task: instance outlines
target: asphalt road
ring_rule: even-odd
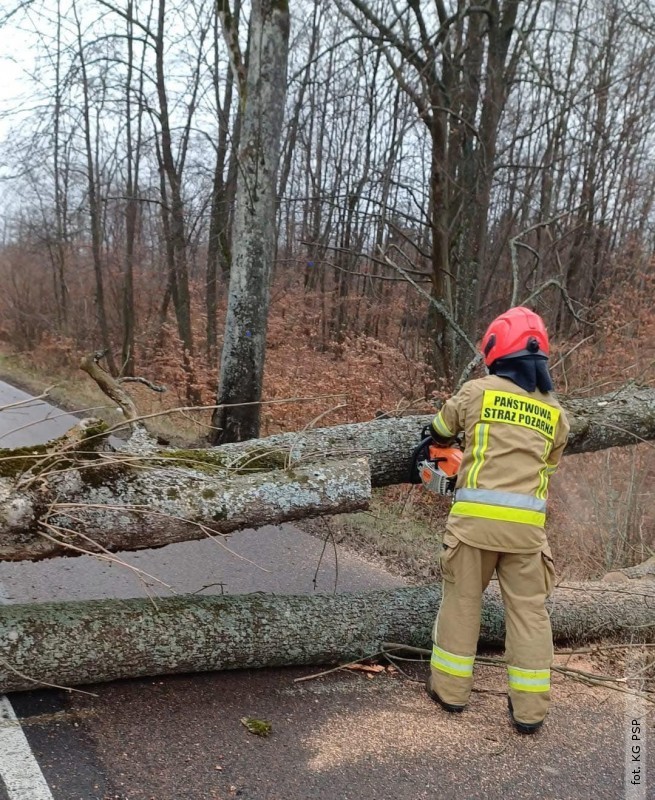
[[[84,687],[90,694],[52,690],[11,694],[10,705],[0,702],[0,800],[292,800],[391,800],[511,798],[582,800],[593,798],[640,800],[655,796],[646,789],[624,786],[626,759],[626,723],[623,696],[556,680],[554,705],[544,730],[536,737],[519,737],[508,722],[502,674],[490,668],[480,669],[470,709],[454,718],[434,706],[421,689],[426,667],[407,665],[410,677],[388,672],[373,676],[342,671],[298,683],[296,679],[316,675],[317,669],[277,669],[166,677]],[[230,552],[209,541],[174,545],[159,550],[120,555],[126,561],[162,580],[147,587],[150,592],[293,592],[336,591],[398,585],[399,579],[339,548],[337,571],[331,545],[323,552],[323,543],[291,526],[236,533],[229,539]],[[128,567],[103,565],[87,557],[38,563],[0,564],[0,602],[41,602],[53,599],[143,596],[146,586]],[[41,403],[0,412],[0,446],[46,440],[66,430],[75,420]],[[240,721],[246,716],[271,721],[272,734],[265,738],[252,735]],[[22,399],[20,392],[0,383],[0,406]],[[13,425],[23,430],[7,436]]]

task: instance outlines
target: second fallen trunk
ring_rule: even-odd
[[[187,596],[160,600],[94,601],[6,606],[0,612],[0,692],[31,689],[47,683],[73,685],[164,674],[246,668],[334,663],[376,654],[386,640],[423,647],[431,647],[431,627],[441,599],[441,585],[435,585],[349,594],[302,596],[244,595],[209,597]],[[561,642],[582,642],[606,638],[627,641],[652,641],[655,637],[655,585],[640,583],[617,591],[606,583],[574,584],[556,589],[551,600],[554,638]],[[489,644],[503,644],[504,617],[499,590],[494,585],[485,592],[480,639]]]

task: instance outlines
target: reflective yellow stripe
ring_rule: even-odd
[[[441,412],[434,417],[432,422],[432,426],[436,432],[445,437],[449,438],[455,435],[452,433],[444,423]]]
[[[538,498],[545,499],[547,495],[548,484],[549,480],[549,466],[547,462],[548,457],[552,448],[552,442],[547,439],[545,445],[544,451],[542,455],[543,466],[540,470],[539,486],[537,490],[536,495]]]
[[[535,693],[550,691],[550,669],[535,670],[531,670],[508,666],[508,679],[509,687],[517,691],[533,692]]]
[[[489,434],[489,424],[477,423],[474,434],[475,443],[473,451],[473,463],[468,473],[466,483],[466,488],[475,488],[477,485],[478,476],[484,461],[486,450],[488,446]]]
[[[544,527],[546,517],[545,513],[516,508],[479,503],[465,502],[460,501],[453,504],[450,513],[452,515],[481,518],[535,525],[539,527]]]
[[[432,667],[438,670],[454,676],[468,678],[472,676],[475,656],[460,656],[450,653],[433,644],[431,663]]]

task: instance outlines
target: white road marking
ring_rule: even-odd
[[[9,800],[54,800],[53,796],[8,698],[0,694],[0,778],[4,784]],[[0,586],[0,606],[9,602]]]
[[[4,784],[9,800],[54,800],[53,796],[10,702],[6,696],[0,695],[0,778]],[[41,401],[36,401],[33,406],[29,395],[2,383],[0,387],[0,392],[9,393],[10,401],[29,400],[28,404],[17,407],[14,411],[41,420],[46,416],[57,410]],[[20,441],[2,442],[3,446],[14,446],[43,441],[38,432],[34,433],[22,431],[13,436]],[[10,410],[6,410],[0,421],[0,433],[3,439],[11,436],[12,429],[16,427],[14,419],[12,422]],[[11,602],[0,583],[0,607]],[[67,424],[68,420],[54,424]],[[52,421],[47,423],[52,428]]]
[[[0,776],[5,786],[9,800],[54,800],[44,776],[38,764],[12,707],[6,696],[0,696]]]

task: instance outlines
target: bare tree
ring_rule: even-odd
[[[88,197],[88,208],[91,233],[91,247],[95,281],[95,304],[102,346],[107,354],[107,363],[112,375],[117,373],[110,337],[105,297],[105,281],[102,254],[102,213],[99,193],[97,164],[94,155],[94,133],[92,129],[90,85],[80,19],[76,2],[73,7],[77,35],[78,53],[82,92],[82,111]]]
[[[190,359],[193,355],[194,347],[192,326],[187,249],[187,237],[182,177],[186,159],[191,123],[196,107],[198,88],[198,73],[200,58],[191,85],[186,124],[180,144],[178,159],[175,159],[173,148],[173,134],[170,118],[165,66],[166,0],[159,0],[155,40],[156,86],[159,107],[157,116],[160,136],[158,151],[162,180],[166,179],[166,185],[162,182],[163,196],[162,201],[167,213],[167,247],[170,269],[169,284],[178,326],[178,331],[184,350],[184,361],[187,374],[187,397],[197,404],[201,400],[194,387],[195,377]],[[207,31],[203,28],[198,49],[199,54]]]
[[[225,284],[229,281],[231,260],[230,211],[235,189],[235,171],[240,122],[240,113],[235,114],[232,130],[232,142],[227,179],[225,174],[228,152],[230,124],[234,86],[234,72],[230,68],[227,73],[222,101],[220,96],[219,11],[217,3],[214,24],[214,44],[213,86],[215,103],[218,115],[218,130],[207,247],[207,259],[205,289],[206,293],[206,344],[207,354],[211,359],[217,356],[217,284],[219,271]],[[241,4],[240,0],[236,0],[234,11],[234,25],[238,26]]]
[[[642,0],[553,1],[501,0],[388,3],[378,0],[340,0],[338,5],[301,0],[295,8],[278,187],[275,271],[256,278],[304,289],[303,330],[314,347],[340,358],[359,334],[374,335],[416,360],[436,341],[431,360],[440,378],[467,362],[481,323],[513,299],[533,298],[552,326],[565,336],[582,331],[580,309],[593,309],[630,280],[637,290],[652,253],[655,177],[650,155],[655,142],[655,55],[652,6]],[[2,274],[12,293],[1,302],[18,340],[35,345],[50,331],[80,346],[120,342],[122,370],[132,372],[135,359],[157,355],[169,337],[168,314],[174,313],[189,397],[197,398],[207,382],[201,364],[220,350],[221,287],[229,282],[237,175],[248,186],[254,180],[240,165],[238,142],[244,108],[246,59],[233,56],[245,39],[240,4],[141,0],[36,0],[27,7],[14,0],[13,19],[34,27],[33,104],[43,112],[15,128],[8,151],[16,166],[5,196],[15,196],[4,228],[12,262]],[[89,298],[101,284],[106,330]],[[193,341],[205,326],[206,348]],[[179,373],[177,351],[169,366]],[[73,2],[81,24],[76,31]]]
[[[135,314],[134,291],[135,252],[137,240],[139,179],[142,137],[143,105],[138,103],[135,134],[133,126],[133,85],[135,66],[134,0],[127,0],[126,11],[126,36],[127,58],[125,84],[125,152],[126,170],[125,243],[125,260],[122,305],[123,328],[121,373],[128,376],[134,375],[135,361],[135,331],[136,325]],[[143,97],[143,68],[138,70],[138,84],[137,97]]]
[[[380,46],[402,89],[409,95],[428,131],[431,144],[430,197],[431,252],[432,258],[433,332],[436,345],[435,364],[442,373],[458,375],[471,356],[469,343],[476,333],[481,281],[485,264],[488,223],[499,125],[522,48],[514,33],[517,24],[525,37],[532,29],[540,2],[528,4],[517,0],[491,0],[475,5],[460,3],[451,14],[441,0],[435,4],[436,15],[416,1],[403,8],[359,0],[340,0],[339,6],[363,35]],[[518,13],[523,4],[526,14],[519,24]],[[469,335],[468,341],[458,334],[458,329]]]
[[[221,406],[211,419],[216,431],[212,437],[214,443],[253,439],[259,434],[261,397],[270,291],[270,279],[275,252],[276,232],[276,181],[285,98],[289,31],[289,12],[286,0],[255,0],[252,7],[249,34],[249,55],[247,78],[243,79],[243,61],[237,42],[227,0],[221,0],[225,33],[239,84],[243,115],[235,212],[232,237],[233,255],[217,403]]]
[[[53,173],[55,200],[54,205],[56,224],[56,241],[50,251],[53,262],[53,285],[58,318],[61,327],[65,330],[68,318],[68,289],[66,281],[67,235],[67,217],[65,179],[62,173],[62,135],[61,131],[62,117],[62,25],[61,2],[57,0],[55,58],[55,94],[53,114]]]

